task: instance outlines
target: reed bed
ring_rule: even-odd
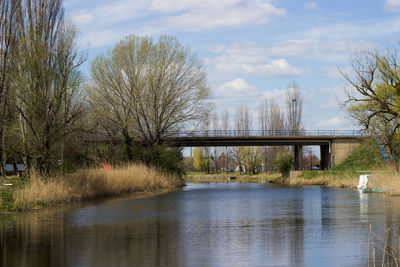
[[[358,183],[359,181],[359,177],[353,175],[343,174],[343,176],[335,175],[318,176],[311,178],[299,177],[287,179],[285,181],[286,184],[292,186],[303,186],[316,185],[329,187],[336,188],[349,188],[353,189],[357,188]]]
[[[85,200],[96,199],[113,196],[117,196],[139,192],[154,192],[162,189],[179,187],[184,185],[183,179],[176,175],[167,173],[139,164],[133,164],[109,170],[95,169],[81,170],[73,174],[63,177],[55,177],[44,179],[40,177],[32,177],[30,182],[23,188],[14,192],[14,202],[15,208],[20,210],[30,208],[43,206],[60,203],[67,203]]]
[[[384,189],[384,192],[390,195],[400,195],[400,173],[399,173],[394,170],[379,170],[381,171],[376,171],[374,172],[372,177],[369,182],[370,187],[373,188],[377,188]]]

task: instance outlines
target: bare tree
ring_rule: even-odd
[[[168,36],[161,36],[157,43],[150,38],[131,35],[120,41],[113,50],[106,54],[99,56],[92,62],[91,75],[93,82],[90,86],[89,95],[91,105],[95,111],[112,121],[119,126],[126,143],[133,137],[139,138],[149,145],[162,143],[163,138],[189,128],[193,122],[202,118],[207,108],[206,101],[209,94],[209,89],[206,85],[206,76],[201,63],[197,58],[187,47],[183,47],[175,38]]]
[[[64,20],[64,11],[61,0],[25,0],[20,10],[19,21],[19,28],[20,36],[19,43],[18,72],[14,80],[16,91],[16,108],[24,125],[26,125],[26,138],[22,138],[22,142],[27,142],[23,145],[30,150],[24,152],[25,156],[33,158],[36,166],[42,174],[48,174],[53,146],[65,136],[79,129],[76,124],[83,114],[84,108],[82,99],[79,95],[79,85],[81,77],[77,68],[84,62],[84,58],[79,57],[76,44],[77,32],[73,26]]]
[[[227,134],[230,129],[229,114],[229,110],[227,109],[221,113],[221,122],[222,130]],[[229,150],[227,146],[225,148],[226,169],[227,173],[228,172],[229,166]]]
[[[0,0],[0,177],[2,174],[3,164],[6,159],[3,157],[5,144],[3,142],[3,134],[9,127],[9,118],[11,114],[9,113],[13,99],[12,98],[14,94],[12,91],[11,78],[10,78],[14,69],[17,49],[17,42],[18,32],[15,26],[17,23],[17,17],[21,2],[12,0]]]
[[[250,132],[252,125],[252,117],[248,108],[249,107],[239,106],[236,111],[234,120],[235,122],[235,130],[238,134],[242,136],[246,136],[250,134]],[[245,159],[250,158],[252,156],[247,154],[253,151],[245,147],[236,147],[234,150],[234,155],[237,161],[239,162],[240,168],[245,165]]]
[[[219,117],[217,112],[215,110],[212,114],[211,121],[211,127],[215,134],[217,135],[220,132],[218,132],[220,129]],[[218,147],[214,147],[214,151],[213,158],[215,172],[218,173]]]
[[[283,130],[285,130],[285,115],[282,111],[278,104],[274,101],[276,100],[272,100],[268,103],[270,103],[269,108],[269,129],[273,135],[280,135]],[[275,159],[281,149],[280,147],[273,146],[268,149],[268,150],[267,166],[272,166]]]
[[[282,111],[278,104],[274,101],[276,100],[272,100],[270,101],[269,110],[269,118],[270,116],[269,123],[269,130],[277,132],[280,131],[285,130],[285,115]]]
[[[286,93],[286,103],[288,111],[286,115],[287,116],[287,120],[286,121],[287,124],[286,128],[291,130],[294,134],[298,133],[299,130],[301,130],[302,116],[303,98],[300,92],[298,84],[294,82],[292,82],[287,86]]]
[[[260,103],[258,107],[258,115],[259,129],[264,133],[268,130],[269,130],[270,115],[269,112],[270,112],[269,108],[269,104],[267,99],[263,99]]]
[[[263,135],[267,135],[267,131],[269,130],[270,124],[269,126],[270,120],[270,115],[269,104],[267,99],[263,99],[260,103],[258,107],[258,116],[259,128],[262,132]],[[268,147],[263,147],[262,149],[264,169],[267,167],[268,163],[269,151]]]
[[[248,108],[248,107],[241,106],[236,110],[235,119],[234,117],[235,125],[236,129],[235,130],[239,132],[240,135],[245,135],[243,136],[249,135],[250,131],[252,127],[252,117]]]

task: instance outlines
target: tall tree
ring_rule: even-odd
[[[270,127],[269,122],[270,124],[270,115],[269,104],[267,99],[263,99],[260,103],[258,107],[258,116],[259,128],[262,132],[262,135],[268,135],[268,131]],[[269,148],[264,146],[261,150],[263,160],[264,168],[265,169],[267,168],[269,155]]]
[[[222,129],[225,133],[227,136],[230,129],[229,114],[229,110],[227,109],[221,113],[221,125]],[[226,164],[225,168],[228,173],[229,165],[229,150],[227,146],[225,148],[225,156]]]
[[[340,70],[343,77],[349,82],[350,86],[346,91],[346,99],[343,105],[349,115],[362,127],[369,132],[377,136],[392,152],[396,151],[400,155],[398,148],[400,141],[400,67],[398,53],[394,50],[389,50],[382,52],[375,50],[365,50],[355,55],[351,61],[354,75],[351,75]]]
[[[9,126],[9,122],[8,118],[10,117],[9,111],[13,100],[14,93],[12,90],[11,80],[10,78],[14,69],[17,49],[17,44],[18,32],[16,28],[18,12],[20,8],[20,2],[12,0],[0,0],[0,176],[2,175],[3,171],[2,172],[4,161],[6,160],[4,150],[5,144],[3,134]]]
[[[163,138],[184,130],[190,128],[194,121],[201,119],[207,109],[206,101],[209,94],[209,89],[206,85],[206,75],[200,60],[187,47],[183,47],[175,38],[168,36],[161,36],[156,43],[152,38],[130,35],[119,42],[113,50],[104,55],[96,57],[91,66],[91,76],[93,81],[89,88],[90,104],[95,111],[119,126],[127,146],[133,136],[139,138],[149,145],[162,143]],[[129,158],[129,146],[127,152]]]
[[[247,134],[248,136],[252,127],[252,117],[248,108],[248,107],[241,106],[237,108],[234,120],[235,122],[235,130],[238,131],[238,134],[246,136]]]
[[[269,112],[269,104],[267,99],[263,99],[260,103],[258,107],[258,114],[259,130],[260,130],[264,133],[262,134],[266,134],[266,131],[269,130],[270,115]]]
[[[217,136],[218,133],[219,135],[220,126],[218,113],[215,110],[212,114],[211,121],[211,128]],[[213,160],[215,173],[218,173],[218,147],[214,147]]]
[[[300,92],[298,84],[294,82],[292,82],[287,86],[286,93],[286,103],[288,111],[286,115],[287,117],[286,121],[287,125],[286,128],[292,130],[294,135],[295,134],[301,129],[302,118],[303,98]]]
[[[79,57],[76,44],[77,32],[75,28],[64,19],[64,11],[61,0],[24,0],[20,12],[20,19],[18,24],[20,33],[18,64],[18,71],[14,79],[17,99],[16,106],[22,122],[26,127],[21,139],[27,149],[24,153],[27,157],[34,159],[35,166],[43,174],[48,174],[52,157],[52,149],[56,143],[63,139],[63,137],[77,130],[76,123],[83,114],[84,108],[82,100],[79,96],[80,73],[77,68],[83,63],[84,59]]]
[[[282,131],[285,130],[285,115],[275,100],[271,99],[269,103],[269,129],[273,135],[278,135],[282,134]],[[268,149],[268,156],[267,160],[268,162],[267,166],[273,166],[273,163],[280,150],[283,150],[279,147],[274,146]]]
[[[270,101],[269,110],[269,118],[270,116],[269,123],[269,128],[272,132],[273,133],[275,131],[277,135],[279,131],[285,130],[285,115],[284,113],[274,99]]]
[[[243,136],[249,136],[252,125],[252,117],[248,107],[241,106],[237,108],[234,119],[235,123],[235,131],[237,131],[237,134]],[[245,166],[246,161],[244,160],[248,159],[252,159],[252,155],[249,154],[254,152],[250,149],[246,147],[236,147],[234,150],[234,155],[236,159],[239,163],[240,167]],[[248,172],[249,170],[247,169],[244,171]]]

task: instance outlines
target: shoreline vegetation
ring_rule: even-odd
[[[184,177],[185,182],[196,183],[226,183],[230,182],[237,183],[271,183],[297,187],[304,186],[320,186],[330,188],[337,188],[356,189],[359,182],[359,176],[362,174],[371,174],[372,176],[369,182],[369,186],[374,189],[376,188],[383,189],[387,195],[396,196],[400,196],[400,173],[390,169],[378,169],[380,170],[360,171],[334,170],[328,171],[306,171],[298,177],[285,177],[278,173],[265,173],[252,175],[229,173],[212,174],[192,173],[185,176]]]
[[[0,212],[9,211],[20,211],[41,208],[59,204],[77,203],[75,202],[101,199],[112,197],[130,195],[134,195],[138,193],[152,193],[161,191],[167,189],[172,189],[184,186],[184,180],[178,175],[172,174],[161,171],[154,168],[150,168],[142,164],[132,164],[108,170],[100,169],[93,169],[81,170],[63,177],[59,176],[50,177],[46,179],[33,175],[30,179],[24,178],[2,178]],[[4,184],[13,184],[8,186]]]

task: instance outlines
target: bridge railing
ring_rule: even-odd
[[[355,130],[209,130],[207,131],[198,131],[186,132],[172,133],[168,136],[173,137],[236,137],[261,136],[325,136],[362,136],[366,135],[365,131]]]

